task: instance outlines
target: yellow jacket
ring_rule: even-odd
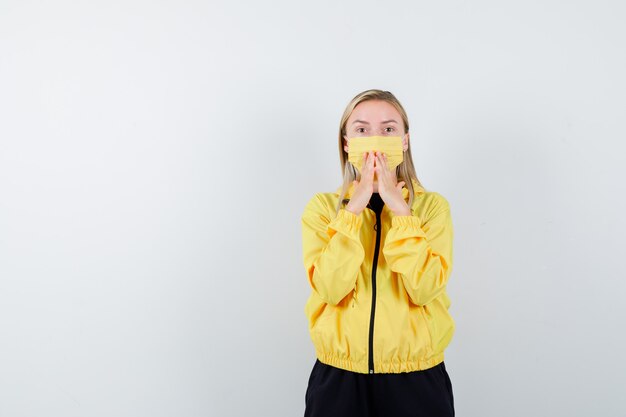
[[[333,366],[360,373],[398,373],[431,368],[444,360],[444,350],[450,342],[455,330],[455,323],[448,311],[451,303],[446,288],[452,267],[453,226],[448,201],[437,192],[426,191],[413,180],[415,194],[411,216],[395,216],[385,204],[379,218],[368,206],[358,216],[342,208],[335,217],[335,210],[340,194],[341,186],[333,193],[316,193],[306,205],[301,218],[302,228],[303,262],[312,291],[304,309],[309,323],[309,330],[319,361]],[[408,204],[408,190],[403,187],[402,192]],[[350,198],[354,188],[352,184],[345,198]]]

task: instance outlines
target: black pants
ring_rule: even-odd
[[[335,416],[384,417],[453,417],[455,413],[452,386],[444,362],[425,370],[392,374],[364,374],[348,371],[325,364],[317,359],[311,372],[305,397],[305,417],[331,417]]]

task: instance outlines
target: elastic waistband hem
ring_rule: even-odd
[[[433,367],[444,361],[444,353],[440,352],[427,359],[408,361],[374,361],[374,373],[399,373],[425,370]],[[316,355],[320,362],[342,369],[354,372],[368,374],[368,364],[366,360],[359,361],[355,361],[345,358],[339,358],[331,354],[326,354],[316,351]]]

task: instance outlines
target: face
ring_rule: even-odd
[[[403,136],[403,141],[404,151],[408,150],[408,144],[409,134],[405,133],[401,115],[392,104],[381,100],[367,100],[357,105],[346,122],[346,133],[344,136],[344,150],[349,153],[349,140],[353,137],[382,136]]]

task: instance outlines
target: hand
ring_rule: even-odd
[[[378,152],[377,151],[375,159],[376,163],[374,168],[377,180],[378,180],[378,191],[380,196],[392,212],[396,215],[411,215],[411,211],[402,194],[402,188],[405,183],[404,180],[397,184],[397,178],[394,170],[389,170],[387,164],[387,156]]]
[[[373,192],[374,168],[375,154],[371,151],[363,154],[363,161],[360,178],[360,181],[352,181],[356,185],[349,202],[346,206],[346,210],[358,215],[365,209],[370,199]]]

